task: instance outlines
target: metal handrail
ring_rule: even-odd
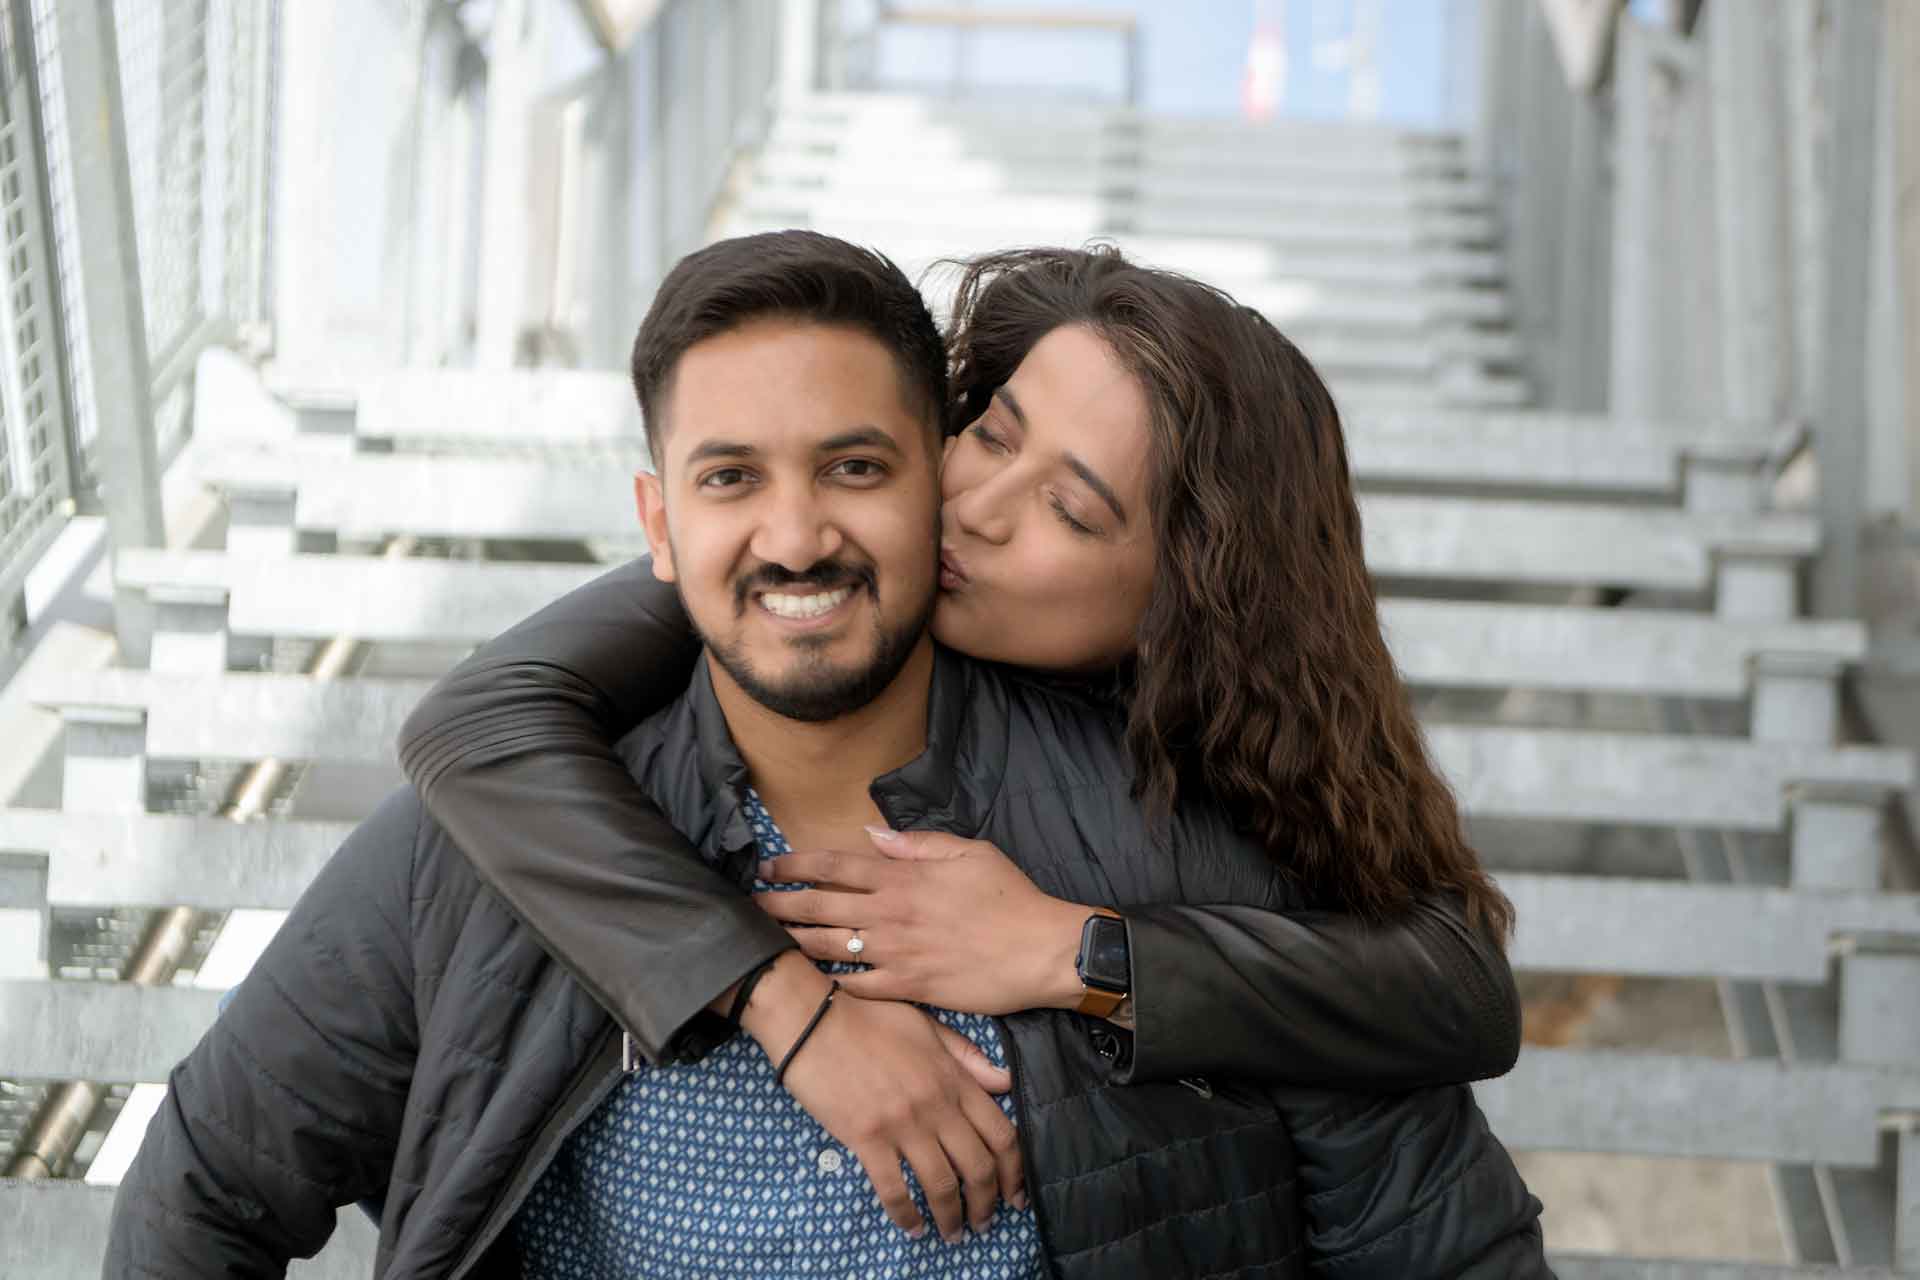
[[[1013,9],[980,10],[955,6],[904,6],[893,2],[880,6],[876,25],[886,24],[952,28],[962,32],[990,28],[1022,28],[1036,30],[1106,32],[1121,38],[1124,61],[1124,104],[1131,108],[1139,106],[1142,98],[1143,74],[1138,20],[1133,14],[1112,10],[1086,10],[1035,6]]]

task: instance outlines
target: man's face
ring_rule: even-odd
[[[762,706],[793,719],[824,722],[863,707],[891,683],[922,638],[938,586],[938,480],[930,430],[906,397],[894,358],[880,341],[854,330],[770,317],[697,343],[680,358],[664,403],[665,429],[655,475],[638,478],[639,501],[659,577],[677,583],[689,614],[716,662],[715,680],[730,679]]]

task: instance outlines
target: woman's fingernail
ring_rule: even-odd
[[[922,1239],[926,1236],[928,1229],[924,1223],[910,1230],[906,1233],[909,1239],[915,1241]]]
[[[1025,1211],[1028,1207],[1028,1197],[1024,1190],[1015,1193],[1012,1197],[1010,1202],[1016,1210]]]
[[[871,825],[867,825],[865,829],[875,840],[883,842],[893,842],[899,840],[899,833],[888,828]]]
[[[757,866],[757,874],[761,880],[770,880],[775,869],[775,864],[772,859],[760,860]]]

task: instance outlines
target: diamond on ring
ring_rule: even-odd
[[[850,954],[857,955],[861,954],[865,948],[864,940],[856,934],[846,942],[846,949]]]

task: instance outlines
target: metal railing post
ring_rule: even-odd
[[[61,7],[62,61],[75,200],[87,216],[76,218],[83,273],[84,310],[92,360],[92,394],[96,410],[102,493],[112,543],[116,548],[164,545],[164,526],[151,391],[152,383],[144,315],[113,0],[87,0]]]
[[[1856,0],[1831,7],[1826,82],[1832,93],[1825,254],[1827,265],[1822,328],[1826,342],[1820,385],[1813,396],[1816,412],[1815,452],[1819,470],[1822,547],[1812,575],[1812,612],[1823,617],[1856,616],[1861,597],[1861,548],[1866,486],[1866,367],[1869,246],[1860,229],[1869,225],[1875,164],[1873,146],[1884,13],[1878,0]]]

